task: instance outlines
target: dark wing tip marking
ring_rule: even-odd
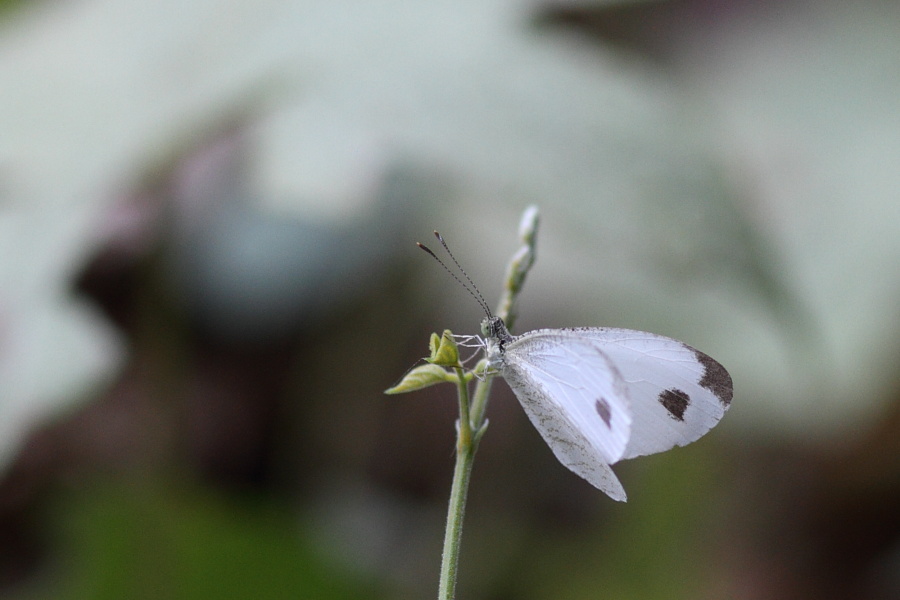
[[[674,419],[680,421],[684,421],[684,414],[690,403],[690,398],[687,393],[675,388],[665,390],[659,394],[658,400]]]
[[[611,422],[611,411],[608,402],[603,398],[601,397],[596,400],[595,405],[595,409],[598,414],[604,422],[609,429]]]
[[[704,366],[705,370],[704,374],[698,383],[702,387],[709,390],[717,397],[723,406],[727,408],[731,402],[733,394],[733,384],[731,376],[723,366],[707,355],[701,352],[695,350],[697,360]]]

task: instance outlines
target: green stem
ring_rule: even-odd
[[[460,411],[460,418],[458,422],[458,432],[456,460],[448,510],[442,559],[438,600],[453,600],[455,596],[463,521],[469,484],[475,453],[480,436],[478,430],[474,431],[470,420],[468,388],[462,368],[456,369],[459,379],[458,387]]]
[[[476,437],[480,438],[480,436],[486,426],[485,414],[492,384],[493,375],[486,375],[483,380],[479,381],[476,387],[470,410],[472,427],[475,432]]]
[[[473,400],[470,406],[468,385],[462,367],[457,367],[460,418],[458,422],[458,432],[456,460],[447,516],[439,588],[439,600],[454,600],[456,589],[463,520],[474,457],[480,440],[487,426],[485,416],[492,382],[494,375],[485,375],[476,386]],[[515,301],[527,273],[534,261],[535,255],[535,240],[538,224],[538,211],[534,206],[524,212],[519,232],[523,245],[513,257],[508,267],[503,296],[498,314],[509,327],[515,318]]]
[[[438,596],[439,600],[453,600],[455,596],[462,529],[467,493],[474,457],[474,449],[468,448],[462,452],[458,452],[450,500],[445,537]]]

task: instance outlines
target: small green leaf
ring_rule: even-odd
[[[431,354],[430,358],[434,358],[438,351],[440,344],[442,338],[435,333],[432,333],[430,339],[429,344],[430,354]]]
[[[432,334],[430,345],[431,356],[426,359],[429,363],[440,366],[447,367],[462,368],[459,359],[458,347],[450,330],[445,330],[440,338],[435,334]]]
[[[397,394],[420,390],[435,384],[446,382],[451,382],[456,383],[457,379],[456,375],[434,364],[428,364],[416,367],[409,371],[398,384],[390,388],[383,393],[388,394]]]

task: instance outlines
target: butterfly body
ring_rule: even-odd
[[[660,452],[695,441],[717,423],[728,408],[732,395],[732,378],[720,364],[705,354],[677,340],[645,332],[612,328],[541,329],[512,337],[500,318],[485,318],[482,328],[488,365],[507,381],[533,423],[559,460],[571,470],[618,501],[625,501],[626,494],[610,466],[620,460]]]

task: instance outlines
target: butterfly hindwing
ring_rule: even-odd
[[[558,458],[564,465],[615,499],[625,500],[625,492],[609,465],[621,458],[627,446],[632,424],[627,388],[613,363],[599,348],[599,344],[587,337],[574,336],[549,330],[539,330],[522,335],[506,345],[501,373],[513,390],[532,422]]]
[[[677,340],[646,332],[613,328],[579,328],[565,330],[596,343],[609,358],[623,378],[631,404],[632,423],[630,439],[621,458],[625,459],[660,452],[695,441],[717,424],[729,406],[732,396],[732,379],[720,364],[705,354]]]

